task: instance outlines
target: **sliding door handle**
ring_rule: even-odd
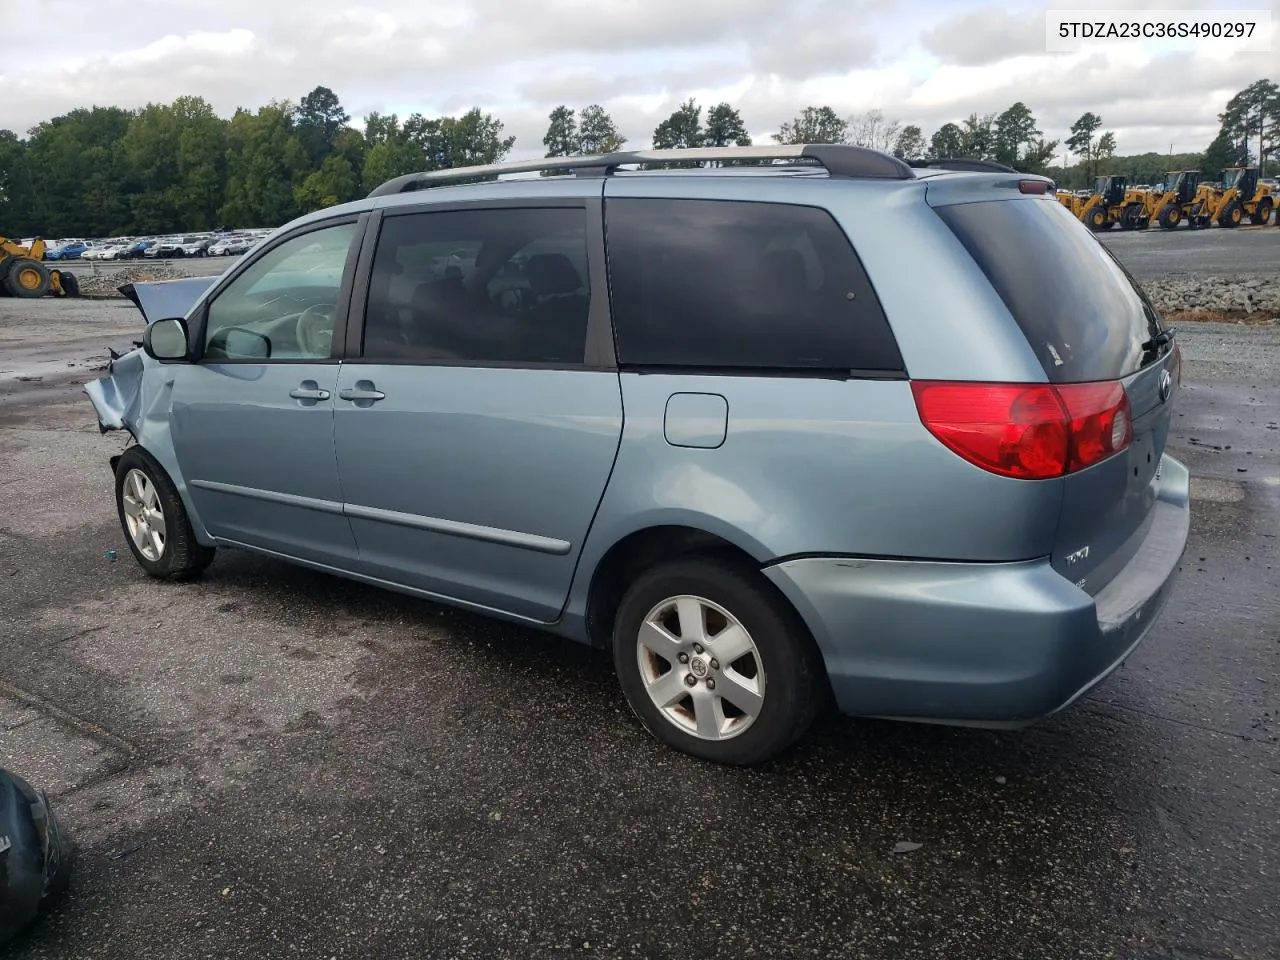
[[[366,380],[359,380],[354,387],[341,390],[338,395],[341,399],[350,401],[370,403],[384,399],[386,395],[375,388],[373,382]]]

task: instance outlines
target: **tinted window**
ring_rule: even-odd
[[[318,359],[329,358],[338,296],[349,249],[356,232],[356,224],[344,224],[305,233],[290,239],[268,251],[231,282],[210,304],[206,329],[205,359]]]
[[[384,221],[373,265],[364,336],[365,358],[483,363],[496,362],[581,364],[584,359],[589,300],[589,289],[584,210],[571,208],[448,211],[389,217]]]
[[[610,283],[619,359],[623,364],[736,368],[788,368],[898,370],[902,365],[892,334],[869,282],[846,237],[828,213],[818,208],[764,203],[625,198],[606,201]]]
[[[1071,382],[1122,378],[1156,357],[1143,346],[1163,328],[1154,307],[1112,253],[1059,203],[1028,199],[966,203],[938,208],[938,214],[963,244],[1004,301],[1039,358],[1051,382]]]

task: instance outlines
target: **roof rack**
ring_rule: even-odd
[[[906,161],[909,167],[918,168],[943,169],[957,171],[1020,173],[1015,169],[1009,166],[992,161],[968,158],[943,158],[934,160],[919,159]]]
[[[832,144],[809,144],[739,147],[719,147],[624,151],[604,155],[577,157],[548,157],[535,160],[507,162],[409,174],[386,181],[371,192],[368,197],[387,196],[482,177],[550,171],[574,171],[580,175],[609,176],[622,166],[635,164],[775,160],[792,160],[825,168],[830,176],[858,178],[906,180],[914,178],[914,173],[906,163],[888,154],[862,147]]]

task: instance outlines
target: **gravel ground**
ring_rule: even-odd
[[[87,372],[65,367],[39,381],[0,381],[0,756],[49,790],[81,849],[72,889],[60,908],[8,954],[13,960],[146,958],[693,957],[1249,958],[1280,957],[1280,695],[1280,604],[1276,597],[1280,519],[1280,328],[1203,324],[1185,326],[1186,382],[1170,445],[1194,473],[1194,529],[1181,580],[1156,632],[1118,673],[1069,710],[1027,731],[1010,734],[831,719],[784,760],[753,772],[710,767],[672,753],[645,736],[622,703],[605,656],[570,643],[248,555],[223,554],[199,583],[166,586],[146,579],[127,556],[113,508],[107,458],[124,440],[99,434],[80,384]],[[93,359],[90,343],[124,349],[139,328],[131,305],[0,301],[0,369],[19,351],[64,364]]]

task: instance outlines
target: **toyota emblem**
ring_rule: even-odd
[[[1159,382],[1159,394],[1161,402],[1166,402],[1172,392],[1173,380],[1171,373],[1166,369],[1161,372]]]

